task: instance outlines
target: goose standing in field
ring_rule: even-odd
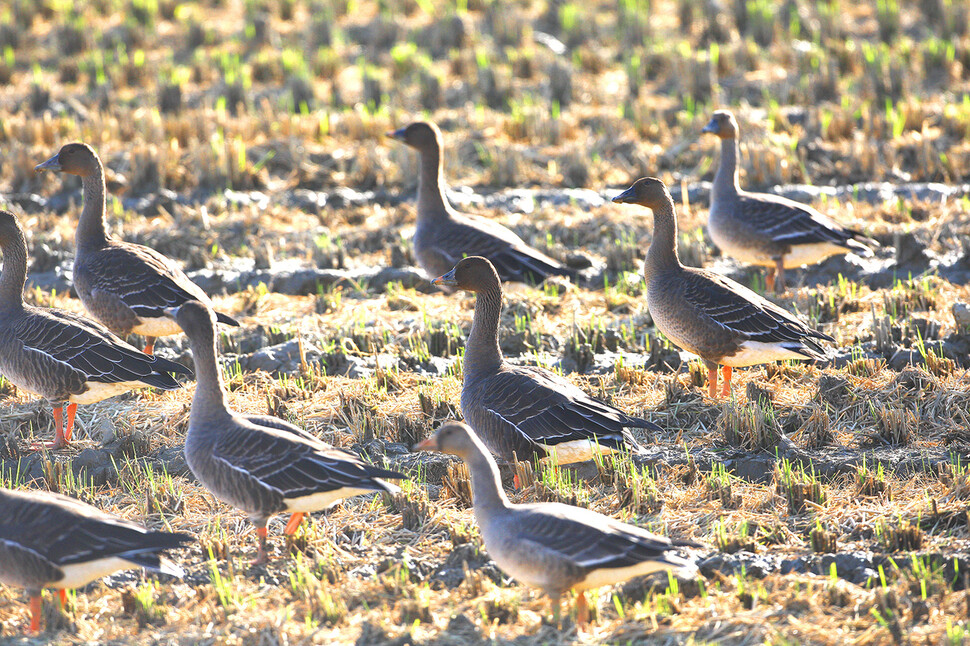
[[[177,334],[181,329],[162,311],[168,307],[175,307],[189,300],[197,300],[211,306],[210,300],[200,287],[191,282],[175,262],[148,247],[112,238],[105,231],[105,183],[102,162],[91,147],[81,142],[64,145],[55,156],[35,167],[36,171],[48,170],[76,175],[82,178],[84,203],[75,234],[76,252],[73,267],[73,284],[82,303],[92,316],[122,338],[133,333],[147,337],[145,353],[152,354],[156,337]],[[217,312],[219,322],[234,326],[239,325],[233,318]]]
[[[563,464],[591,459],[597,448],[605,452],[616,450],[627,444],[635,446],[625,428],[644,428],[658,433],[663,430],[649,421],[627,415],[614,407],[593,398],[565,378],[540,367],[516,366],[505,362],[498,342],[498,329],[502,305],[502,286],[494,266],[485,258],[473,256],[462,259],[449,273],[433,280],[434,284],[475,292],[476,300],[472,326],[465,348],[461,402],[463,415],[493,453],[507,461],[532,461],[548,457],[554,453],[558,463]]]
[[[518,581],[543,590],[552,600],[554,614],[558,623],[562,595],[569,590],[577,591],[577,622],[587,624],[589,613],[584,591],[660,570],[679,570],[684,577],[696,576],[697,564],[673,552],[678,547],[700,547],[694,542],[672,540],[586,509],[555,503],[511,504],[502,489],[496,464],[477,435],[466,424],[448,423],[427,439],[416,445],[415,450],[435,450],[458,456],[467,464],[471,480],[474,512],[487,551],[499,567]]]
[[[72,498],[57,494],[33,491],[27,492],[0,489],[0,583],[25,588],[30,598],[32,633],[40,629],[42,589],[58,588],[62,607],[66,599],[66,589],[79,588],[94,580],[120,570],[138,567],[181,577],[183,570],[160,555],[163,551],[177,548],[195,539],[184,533],[150,531],[136,524],[108,514]]]
[[[726,254],[742,262],[772,268],[766,280],[769,289],[781,292],[785,288],[784,269],[819,263],[829,256],[854,252],[863,256],[873,256],[872,247],[879,247],[878,243],[860,232],[844,228],[817,210],[783,197],[770,194],[746,192],[740,188],[737,159],[739,130],[737,121],[731,111],[719,110],[701,132],[716,134],[721,140],[721,159],[713,181],[708,227],[712,240]]]
[[[66,311],[33,307],[22,302],[27,270],[27,252],[24,234],[15,216],[8,211],[0,211],[0,250],[3,256],[3,266],[0,272],[0,373],[19,388],[47,399],[53,404],[56,433],[51,448],[67,446],[71,438],[77,405],[93,403],[135,388],[150,386],[167,390],[179,388],[179,384],[169,373],[189,374],[188,370],[178,363],[147,355],[127,344],[97,322]],[[62,407],[67,404],[67,421],[64,425]]]
[[[196,368],[197,386],[193,399],[184,451],[187,463],[197,478],[217,498],[244,511],[256,528],[259,539],[258,555],[253,565],[266,563],[267,519],[278,512],[292,513],[284,533],[295,533],[305,513],[326,509],[343,498],[376,491],[398,492],[399,488],[381,478],[405,479],[403,474],[370,465],[353,453],[333,447],[294,425],[271,416],[244,416],[230,409],[225,398],[222,376],[216,361],[215,316],[207,306],[197,301],[190,301],[177,308],[166,311],[175,318],[189,339]]]
[[[484,256],[492,262],[503,281],[540,283],[552,274],[575,278],[576,272],[529,246],[520,237],[504,226],[484,218],[461,214],[451,206],[445,194],[445,181],[443,175],[443,148],[440,130],[433,123],[421,121],[387,134],[417,150],[419,154],[419,175],[417,201],[417,225],[414,237],[414,251],[419,264],[429,276],[437,276],[449,271],[462,257],[474,255]]]
[[[823,351],[817,340],[834,341],[831,337],[809,327],[790,313],[736,282],[707,270],[681,265],[677,248],[677,223],[672,199],[661,179],[641,178],[621,194],[613,198],[613,202],[637,204],[651,208],[654,213],[654,233],[644,264],[649,310],[658,329],[680,347],[701,357],[708,369],[708,393],[713,398],[716,394],[718,365],[723,366],[724,383],[721,396],[729,395],[732,367],[741,367],[785,359],[821,359]]]

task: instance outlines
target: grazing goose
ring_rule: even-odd
[[[627,415],[616,408],[592,398],[565,378],[543,368],[511,365],[505,362],[498,343],[498,328],[502,304],[502,287],[494,266],[485,258],[474,256],[462,259],[449,273],[435,279],[432,283],[477,293],[472,326],[465,348],[461,405],[463,415],[493,453],[506,460],[534,461],[555,454],[558,463],[563,464],[591,459],[597,447],[605,452],[613,451],[628,443],[634,445],[624,429],[631,427],[660,432],[661,428],[648,421]]]
[[[417,122],[387,134],[418,150],[420,170],[418,186],[417,225],[414,237],[415,255],[420,265],[429,276],[438,276],[448,271],[463,257],[473,255],[483,256],[489,259],[497,269],[503,281],[540,283],[551,275],[575,277],[575,272],[529,246],[518,236],[506,227],[484,218],[461,214],[451,206],[445,194],[442,157],[443,150],[441,133],[437,126],[429,122]]]
[[[230,409],[226,401],[221,373],[216,362],[215,316],[207,306],[197,301],[189,301],[178,308],[167,310],[185,332],[191,345],[198,381],[192,404],[184,452],[188,464],[194,474],[215,497],[244,511],[257,529],[259,544],[255,565],[266,563],[267,519],[276,513],[287,512],[292,514],[284,533],[291,534],[297,530],[305,513],[326,509],[343,498],[375,491],[398,492],[399,488],[381,478],[404,479],[405,475],[367,464],[354,453],[333,447],[303,430],[277,418],[265,416],[244,416]]]
[[[82,180],[84,203],[75,236],[76,252],[73,268],[73,283],[80,300],[93,317],[121,337],[134,333],[147,337],[145,353],[152,354],[156,337],[177,334],[181,329],[162,311],[167,307],[175,307],[189,300],[197,300],[212,305],[203,290],[191,281],[173,261],[148,247],[112,238],[105,231],[105,189],[104,170],[100,159],[91,147],[82,143],[72,143],[64,146],[49,160],[34,167],[37,171],[48,170],[78,175]],[[226,314],[216,313],[220,322],[238,327],[237,322]]]
[[[658,328],[678,346],[701,357],[708,368],[708,392],[712,398],[716,396],[717,365],[722,365],[724,380],[722,396],[729,395],[732,368],[753,365],[783,359],[821,359],[822,348],[815,339],[830,341],[834,339],[809,327],[787,311],[734,281],[709,271],[682,265],[677,252],[677,226],[673,202],[663,181],[655,178],[641,178],[621,194],[613,198],[613,202],[637,204],[651,208],[654,213],[654,234],[644,265],[649,310]]]
[[[0,489],[0,583],[25,588],[30,598],[32,633],[40,629],[42,588],[59,588],[61,606],[66,601],[65,589],[81,587],[94,580],[120,570],[140,567],[180,577],[184,574],[181,569],[160,555],[164,550],[175,549],[193,540],[191,536],[181,533],[150,531],[136,524],[108,514],[67,496],[37,491],[25,492]]]
[[[859,232],[844,228],[815,209],[780,196],[743,191],[739,185],[739,173],[737,165],[739,128],[734,115],[728,110],[718,110],[702,131],[721,137],[721,160],[714,179],[708,224],[710,237],[724,253],[742,262],[773,268],[766,281],[768,288],[780,292],[785,289],[784,269],[817,263],[832,255],[854,252],[869,257],[878,243]]]
[[[178,363],[147,355],[127,344],[97,322],[66,311],[40,308],[24,304],[22,296],[27,274],[27,252],[24,234],[15,216],[8,211],[0,211],[0,249],[3,255],[3,266],[0,275],[0,373],[21,389],[48,399],[54,407],[56,434],[51,448],[65,447],[71,438],[77,405],[96,402],[135,388],[151,386],[167,390],[179,388],[179,384],[169,373],[189,374],[188,370]],[[67,424],[63,423],[62,407],[67,404]]]
[[[552,600],[555,619],[559,619],[561,596],[570,589],[578,592],[577,621],[582,625],[588,621],[588,608],[584,591],[660,570],[675,569],[688,578],[697,574],[696,563],[675,554],[674,548],[700,545],[687,541],[673,541],[589,510],[557,503],[511,504],[502,489],[496,464],[477,435],[464,423],[447,423],[427,439],[416,445],[415,450],[435,450],[459,456],[467,464],[471,478],[474,512],[488,553],[501,569],[520,582],[542,589]]]

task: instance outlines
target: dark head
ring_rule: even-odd
[[[475,441],[477,437],[474,432],[468,425],[458,422],[450,422],[442,425],[434,434],[414,446],[414,450],[423,451],[437,451],[454,455],[464,458],[472,452],[475,446]]]
[[[502,286],[499,277],[492,263],[484,257],[478,256],[469,256],[461,260],[452,270],[441,276],[432,280],[432,284],[440,286],[455,288],[477,293]]]
[[[635,181],[631,187],[612,199],[616,203],[638,204],[653,209],[668,204],[672,204],[672,199],[669,192],[664,184],[660,179],[653,177],[645,177]]]
[[[737,138],[739,131],[738,124],[733,114],[728,110],[718,110],[713,115],[711,120],[701,131],[705,133],[712,133],[723,139],[733,139]]]
[[[176,321],[188,337],[190,341],[203,338],[204,336],[213,337],[216,324],[216,318],[214,312],[204,304],[196,300],[190,300],[177,307],[168,308],[164,310],[166,315]]]
[[[83,143],[71,143],[63,146],[57,154],[42,164],[35,166],[35,171],[50,170],[57,172],[63,172],[83,177],[89,175],[99,167],[101,163],[93,148]]]
[[[430,122],[420,121],[412,123],[407,126],[388,133],[388,136],[398,140],[407,145],[420,151],[429,150],[437,150],[441,148],[442,144],[442,138],[441,133],[437,126]]]

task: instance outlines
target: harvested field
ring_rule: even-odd
[[[77,177],[32,171],[65,143],[82,139],[98,151],[108,170],[108,221],[113,234],[173,257],[242,327],[224,329],[219,343],[233,407],[276,415],[412,476],[400,497],[369,495],[344,501],[284,541],[282,516],[270,521],[271,563],[251,568],[257,535],[242,514],[217,501],[196,482],[181,456],[194,382],[177,392],[138,391],[79,409],[75,447],[54,453],[32,452],[30,441],[53,433],[51,408],[0,379],[0,465],[4,486],[61,491],[148,526],[197,534],[198,545],[173,555],[188,573],[183,581],[124,571],[71,594],[67,612],[45,596],[45,634],[21,638],[30,622],[23,591],[0,586],[0,639],[21,643],[252,644],[807,644],[970,643],[970,243],[970,5],[943,1],[678,1],[372,0],[106,0],[88,3],[13,0],[0,10],[0,205],[16,213],[27,233],[30,258],[27,300],[83,313],[69,280],[82,192]],[[412,257],[416,154],[383,134],[425,115],[445,132],[445,170],[455,208],[495,219],[550,256],[583,269],[580,280],[506,286],[501,349],[513,362],[551,366],[592,394],[662,426],[663,434],[638,436],[644,451],[561,469],[546,467],[512,501],[556,500],[581,505],[668,535],[702,541],[702,579],[678,580],[656,575],[598,591],[591,628],[552,624],[547,599],[505,577],[483,550],[456,459],[408,450],[446,419],[459,418],[463,350],[475,296],[437,293]],[[608,201],[640,175],[660,176],[678,203],[681,257],[763,291],[764,273],[721,256],[704,228],[719,143],[699,133],[718,107],[732,107],[741,122],[741,185],[803,201],[880,242],[874,258],[838,257],[789,273],[790,290],[775,301],[835,338],[824,362],[771,364],[737,371],[729,400],[707,398],[701,362],[671,346],[653,325],[638,272],[653,231],[650,211]],[[184,337],[159,338],[157,354],[192,365]]]

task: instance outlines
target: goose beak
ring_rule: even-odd
[[[618,195],[612,198],[612,202],[617,203],[631,203],[635,202],[635,196],[634,187],[632,186]]]
[[[701,133],[709,133],[718,134],[720,130],[720,127],[716,120],[712,118],[710,122],[702,129]]]
[[[412,450],[415,451],[434,451],[438,450],[436,438],[436,435],[432,435],[414,446]]]
[[[177,307],[168,307],[163,309],[163,313],[169,318],[176,321],[179,308]]]
[[[36,165],[34,170],[37,171],[51,170],[52,171],[59,172],[62,170],[61,165],[59,161],[59,154],[55,155],[46,161],[40,164]]]
[[[389,131],[386,134],[388,137],[400,140],[404,138],[404,132],[405,128],[400,128],[400,129]]]
[[[440,286],[457,287],[457,281],[454,275],[454,268],[452,270],[443,275],[436,278],[431,281],[432,285]]]

